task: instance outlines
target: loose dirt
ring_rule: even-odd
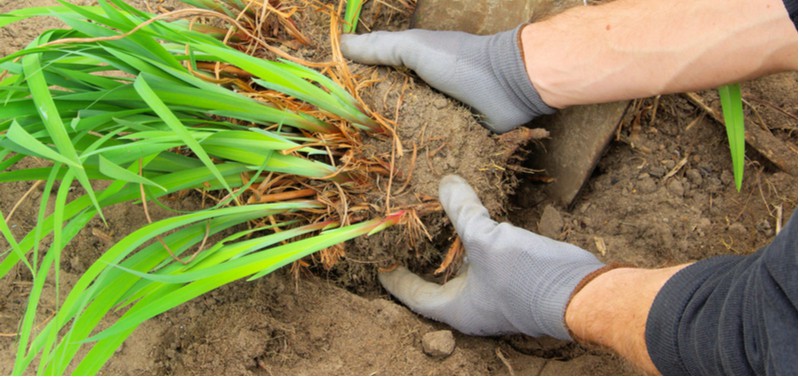
[[[394,162],[403,171],[393,186],[392,206],[398,208],[435,199],[438,180],[444,174],[459,174],[468,178],[496,218],[585,248],[606,261],[619,261],[646,267],[658,267],[725,254],[749,254],[768,242],[797,206],[797,172],[782,172],[749,148],[742,191],[735,192],[725,130],[682,94],[635,101],[590,181],[571,208],[553,207],[542,193],[542,174],[509,173],[510,156],[522,141],[545,136],[539,131],[508,137],[490,136],[463,105],[432,90],[409,72],[351,65],[352,71],[365,77],[377,75],[382,82],[360,93],[370,107],[390,119],[397,119],[399,137],[406,153]],[[441,212],[434,212],[421,216],[433,241],[422,235],[410,242],[404,230],[389,231],[348,244],[346,257],[330,271],[311,266],[296,280],[286,268],[257,281],[233,283],[147,322],[132,335],[101,372],[105,374],[229,374],[240,375],[401,374],[494,375],[519,374],[637,374],[627,363],[608,353],[550,339],[535,339],[522,336],[479,338],[454,332],[456,348],[448,358],[433,358],[422,353],[422,336],[448,326],[417,316],[391,299],[375,280],[376,267],[397,260],[426,275],[437,266],[454,233]],[[797,74],[775,75],[743,84],[747,120],[769,130],[779,141],[778,147],[797,155]],[[61,269],[67,287],[112,243],[147,222],[139,206],[115,206],[106,211],[109,227],[94,221],[67,250]],[[0,374],[10,373],[16,351],[15,330],[26,305],[31,277],[18,268],[0,283]],[[368,2],[361,28],[397,30],[407,28],[408,14],[401,4]],[[41,30],[59,25],[48,20],[37,20],[0,31],[0,50],[5,55],[25,45]],[[33,189],[29,198],[21,202],[10,225],[17,236],[34,224],[41,190]],[[31,185],[2,184],[0,207],[6,215]],[[0,12],[23,7],[53,4],[51,0],[2,1]],[[173,199],[172,208],[199,209],[199,201],[192,195]],[[317,58],[329,38],[321,30],[311,36],[319,50],[299,52]],[[376,139],[365,144],[377,154],[388,154],[387,141]],[[547,149],[547,139],[522,144],[535,155]],[[300,14],[306,25],[324,25],[322,14]],[[51,292],[41,310],[46,317],[54,307],[55,295]],[[714,92],[703,92],[704,103],[719,106]],[[155,218],[169,215],[151,205]],[[402,189],[410,171],[408,187]]]

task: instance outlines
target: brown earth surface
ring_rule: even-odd
[[[406,192],[392,197],[395,206],[411,204],[423,196],[435,197],[439,176],[457,172],[473,184],[496,218],[583,247],[606,261],[619,261],[645,267],[656,267],[697,260],[721,254],[749,254],[768,242],[797,206],[797,172],[783,172],[748,147],[743,190],[737,194],[733,182],[725,130],[682,94],[635,101],[588,184],[570,208],[553,207],[542,193],[542,174],[508,174],[508,151],[526,137],[498,138],[481,128],[466,108],[432,90],[408,72],[351,65],[352,70],[362,76],[378,75],[383,81],[361,93],[368,105],[383,115],[398,120],[398,134],[406,152],[396,165],[412,173]],[[434,240],[406,242],[404,230],[392,230],[348,244],[346,257],[330,271],[315,266],[296,280],[286,267],[258,281],[233,283],[145,323],[128,339],[103,370],[103,374],[249,375],[394,374],[498,375],[515,374],[637,374],[636,370],[609,353],[564,342],[520,336],[480,338],[455,333],[456,350],[447,358],[433,358],[422,352],[423,335],[449,327],[415,315],[391,299],[375,280],[376,265],[392,260],[401,261],[420,273],[429,273],[441,260],[441,250],[448,246],[454,232],[440,212],[422,217]],[[797,73],[770,76],[743,84],[746,119],[773,134],[779,142],[772,146],[797,154]],[[60,270],[65,290],[112,243],[146,223],[141,207],[119,205],[105,211],[108,227],[96,219],[69,245]],[[31,276],[23,269],[16,269],[0,283],[0,374],[10,374],[16,352],[15,332],[26,305]],[[399,3],[367,2],[362,29],[406,29],[409,15]],[[59,24],[42,18],[0,30],[0,51],[4,56],[24,46],[42,30]],[[310,11],[298,15],[314,42],[313,49],[295,51],[307,58],[325,59],[328,38],[324,15]],[[34,189],[18,208],[10,224],[17,236],[34,224],[42,191]],[[30,184],[2,184],[0,209],[7,213],[30,188]],[[18,8],[54,4],[52,0],[0,1],[0,13]],[[201,205],[195,196],[188,195],[168,203],[176,209],[196,209]],[[48,293],[41,309],[45,319],[55,306],[54,292]],[[377,154],[387,153],[386,141],[375,140],[365,145]],[[547,139],[524,145],[535,154],[547,149]],[[719,107],[714,91],[700,93],[705,104]],[[153,206],[156,218],[169,215]],[[402,180],[392,188],[400,191]]]

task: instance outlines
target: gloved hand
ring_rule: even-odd
[[[528,76],[519,43],[520,28],[488,36],[479,36],[461,32],[420,30],[416,29],[397,32],[377,32],[361,35],[341,35],[341,49],[344,56],[359,63],[404,66],[413,70],[430,85],[472,107],[486,116],[485,125],[494,132],[503,133],[528,122],[539,115],[554,113],[553,109],[543,102]]]
[[[546,238],[512,225],[493,221],[468,183],[458,176],[450,175],[442,179],[439,189],[440,201],[461,239],[466,250],[466,271],[443,285],[425,281],[402,266],[388,273],[380,273],[378,278],[387,290],[414,311],[429,318],[444,322],[464,333],[476,335],[493,335],[513,333],[522,333],[533,336],[547,335],[560,339],[571,339],[564,320],[566,305],[577,285],[586,277],[605,266],[594,255],[575,246]]]

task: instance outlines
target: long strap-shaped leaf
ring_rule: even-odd
[[[344,19],[345,23],[343,26],[343,33],[355,33],[358,23],[359,19],[364,0],[347,0]]]
[[[33,54],[23,58],[22,63],[28,85],[42,121],[47,129],[51,139],[62,156],[71,162],[70,166],[78,180],[88,194],[101,217],[102,213],[93,188],[86,173],[83,169],[71,140],[66,131],[43,74],[39,55]]]
[[[37,266],[37,250],[34,251],[34,268],[33,283],[28,298],[28,303],[20,327],[17,348],[17,358],[13,370],[13,374],[21,374],[25,372],[25,367],[19,361],[26,352],[30,339],[33,335],[34,330],[34,322],[41,295],[50,270],[55,265],[54,270],[60,270],[58,262],[60,254],[62,229],[59,229],[49,251],[43,257],[40,265]],[[59,211],[59,205],[58,200],[63,198],[65,194],[62,192],[62,188],[68,188],[73,179],[74,171],[70,170],[66,175],[65,180],[66,184],[60,187],[57,194],[56,211],[52,216],[55,220],[59,222],[59,228],[63,220],[63,211]],[[44,192],[49,194],[56,173],[58,169],[58,164],[55,169],[51,172],[51,176],[48,180]],[[44,207],[39,212],[39,218],[43,217]],[[36,234],[37,244],[41,234]]]
[[[741,191],[742,186],[745,151],[745,140],[744,119],[740,85],[737,83],[722,86],[718,89],[731,153],[735,183],[737,191]]]

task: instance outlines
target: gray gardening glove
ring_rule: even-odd
[[[427,282],[403,267],[379,275],[380,281],[387,290],[414,311],[429,318],[444,322],[464,333],[475,335],[493,335],[513,333],[522,333],[532,336],[548,335],[560,339],[571,339],[564,320],[566,305],[577,285],[586,277],[605,266],[594,255],[575,246],[546,238],[512,225],[493,221],[468,183],[458,176],[449,175],[442,179],[439,189],[440,201],[464,244],[467,256],[467,270],[443,285]]]
[[[404,66],[413,70],[430,85],[472,107],[486,116],[485,125],[494,132],[503,133],[528,122],[539,115],[552,113],[556,111],[544,103],[528,77],[519,43],[520,28],[488,36],[478,36],[462,32],[444,31],[433,31],[416,29],[397,32],[377,32],[361,35],[341,35],[341,49],[344,56],[359,63]]]

